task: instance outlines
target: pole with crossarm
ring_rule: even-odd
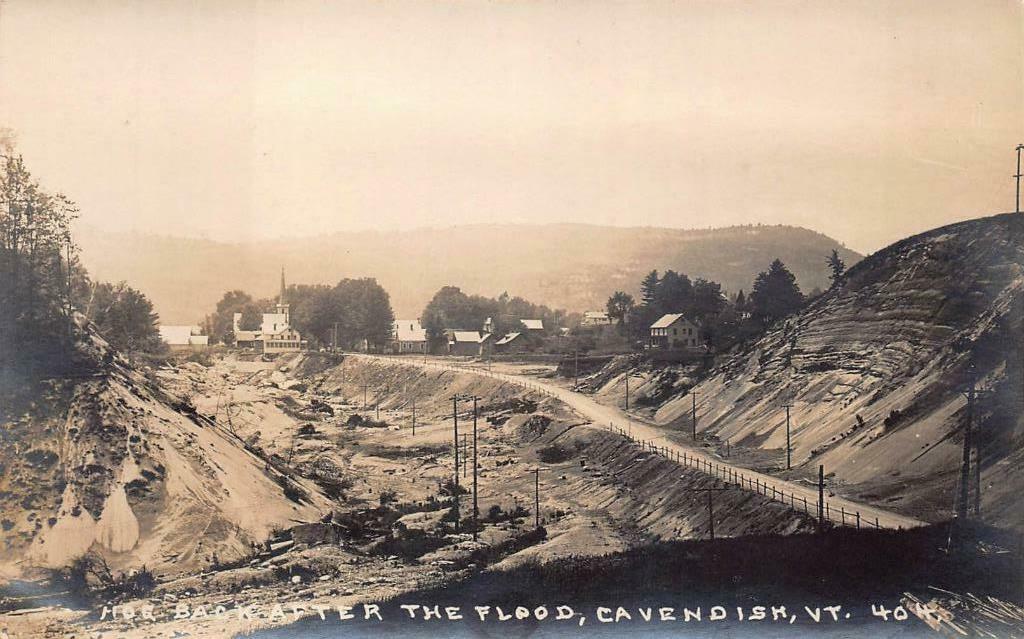
[[[1020,181],[1022,176],[1021,167],[1021,154],[1024,149],[1024,144],[1018,144],[1016,148],[1017,156],[1017,170],[1015,175],[1013,176],[1016,181],[1016,187],[1015,212],[1019,214],[1020,212]]]

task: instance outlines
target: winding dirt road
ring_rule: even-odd
[[[601,404],[588,396],[524,375],[495,372],[480,366],[462,365],[435,359],[428,360],[360,354],[347,354],[355,357],[387,362],[392,364],[442,370],[452,370],[489,377],[525,388],[561,401],[585,419],[592,421],[591,427],[619,432],[647,448],[741,487],[767,496],[813,515],[817,512],[818,492],[816,487],[811,487],[727,463],[715,455],[671,441],[667,438],[663,429],[637,420],[617,407]],[[834,496],[826,492],[826,517],[835,523],[850,526],[876,527],[894,529],[921,526],[924,522],[879,508]]]

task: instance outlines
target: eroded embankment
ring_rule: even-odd
[[[625,437],[592,427],[576,427],[562,433],[555,433],[534,444],[540,460],[556,458],[565,461],[550,468],[568,473],[578,485],[569,487],[571,491],[583,495],[588,503],[604,510],[615,519],[633,527],[645,536],[656,539],[702,538],[710,535],[712,513],[715,536],[734,536],[752,534],[789,534],[814,529],[814,519],[756,493],[729,486],[711,476],[640,448]],[[708,500],[709,490],[711,494],[710,509]]]
[[[327,369],[308,356],[289,364],[296,372],[313,370],[311,388],[346,394],[361,402],[363,387],[368,387],[368,408],[374,409],[378,398],[383,412],[407,428],[412,398],[417,402],[418,418],[427,423],[450,424],[452,395],[480,396],[481,419],[489,420],[485,438],[504,437],[517,449],[521,469],[505,480],[508,494],[517,494],[527,505],[532,499],[532,474],[527,478],[527,470],[541,466],[541,515],[547,520],[553,512],[567,512],[572,525],[550,525],[552,534],[549,540],[528,554],[542,554],[546,545],[554,555],[566,554],[555,549],[564,544],[585,554],[587,545],[558,537],[581,535],[573,526],[597,528],[608,526],[604,536],[616,536],[615,543],[595,547],[614,550],[655,539],[701,538],[710,535],[712,511],[716,537],[750,534],[789,534],[813,528],[813,519],[751,491],[728,487],[710,476],[648,452],[623,437],[582,422],[560,402],[515,385],[466,372],[430,370],[404,362],[349,358]],[[531,411],[495,419],[494,413],[516,401],[533,403]],[[485,457],[481,462],[482,472],[488,472],[495,462]],[[711,510],[708,508],[708,490],[713,488]],[[494,421],[502,424],[496,433]]]

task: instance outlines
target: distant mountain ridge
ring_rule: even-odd
[[[390,294],[396,315],[416,317],[439,287],[454,284],[467,292],[494,296],[506,291],[538,303],[575,311],[603,308],[607,297],[617,289],[637,294],[642,276],[652,269],[670,269],[720,282],[727,291],[749,290],[755,275],[778,256],[794,272],[803,291],[827,287],[826,256],[835,248],[850,266],[862,257],[825,235],[799,227],[751,225],[702,230],[599,226],[572,224],[524,225],[507,224],[415,229],[397,232],[352,232],[319,237],[231,243],[210,240],[80,229],[77,236],[83,248],[83,262],[96,279],[125,281],[148,294],[165,324],[194,323],[211,310],[225,290],[240,288],[258,296],[272,296],[277,290],[281,266],[286,269],[289,283],[334,283],[345,277],[376,277]]]

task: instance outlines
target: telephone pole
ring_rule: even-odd
[[[473,531],[474,541],[478,538],[479,519],[478,496],[477,464],[478,460],[477,431],[478,405],[478,397],[473,396],[473,432],[472,436],[473,446],[473,481],[472,485],[473,495],[473,514],[474,524]]]
[[[416,420],[416,402],[415,397],[412,400],[412,435],[415,436]]]
[[[579,387],[578,380],[578,350],[574,350],[574,383],[573,390],[575,390]]]
[[[459,397],[456,395],[452,397],[453,405],[454,448],[454,482],[456,489],[456,494],[459,484],[459,442],[458,423],[457,404]]]
[[[786,469],[791,470],[791,441],[790,418],[790,409],[794,406],[791,404],[782,405],[784,406],[786,413]]]
[[[540,529],[539,504],[539,476],[540,468],[538,467],[532,471],[535,475],[535,497],[534,501],[535,519],[535,528]]]
[[[709,517],[709,536],[710,540],[715,540],[714,517],[714,512],[713,497],[714,493],[732,490],[729,485],[723,487],[717,486],[683,489],[689,492],[707,492],[707,505]]]
[[[970,469],[973,428],[973,417],[976,389],[976,383],[973,369],[970,373],[970,379],[967,391],[965,393],[967,399],[966,422],[964,429],[964,436],[960,480],[959,500],[957,506],[957,517],[962,521],[967,520],[970,482]]]
[[[690,391],[692,402],[692,439],[696,441],[697,425],[696,398],[697,392],[692,390]]]
[[[824,476],[823,465],[819,465],[818,490],[819,497],[818,500],[818,524],[819,532],[824,530],[825,515],[824,496]]]
[[[460,513],[459,494],[460,489],[459,480],[459,444],[458,423],[457,404],[459,397],[458,395],[452,395],[453,407],[454,443],[454,469],[453,502],[455,510],[455,530],[459,531],[461,515]]]
[[[1015,212],[1019,214],[1020,212],[1020,180],[1022,176],[1021,167],[1021,154],[1024,149],[1024,144],[1018,144],[1016,148],[1017,156],[1017,170],[1015,175],[1013,176],[1016,181],[1016,201]]]

